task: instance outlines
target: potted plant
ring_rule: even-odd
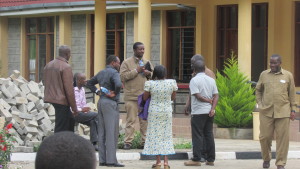
[[[246,139],[252,139],[252,112],[256,104],[255,95],[254,96],[255,89],[251,87],[251,85],[247,76],[239,70],[238,66],[238,62],[236,57],[233,52],[230,57],[225,62],[225,69],[221,72],[217,72],[216,78],[216,83],[218,88],[219,94],[219,101],[216,108],[216,115],[214,121],[218,127],[215,134],[217,138]],[[248,128],[248,130],[240,130],[243,129]]]
[[[0,168],[6,169],[8,168],[7,164],[10,160],[11,151],[13,147],[13,143],[15,140],[13,136],[9,133],[9,129],[13,128],[12,127],[12,125],[10,122],[3,130],[1,127],[0,132]]]

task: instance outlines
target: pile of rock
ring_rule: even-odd
[[[0,78],[0,117],[1,119],[5,118],[6,123],[4,124],[12,123],[13,127],[10,131],[10,133],[13,133],[16,139],[15,147],[14,152],[33,152],[33,147],[37,146],[42,142],[43,138],[53,134],[54,125],[55,119],[55,111],[54,107],[50,104],[43,101],[44,95],[44,87],[42,83],[37,83],[33,81],[29,82],[21,76],[19,71],[15,70],[12,75],[8,78]],[[89,129],[85,126],[81,126],[77,128],[79,128],[82,134],[89,135]]]

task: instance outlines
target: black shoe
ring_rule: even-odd
[[[130,150],[131,149],[131,145],[130,144],[126,144],[125,142],[123,149],[126,150]]]
[[[99,166],[107,166],[107,164],[105,163],[101,163],[100,161]]]
[[[201,158],[200,161],[201,163],[205,163],[206,161],[206,159],[205,158]]]
[[[98,151],[98,147],[97,143],[93,143],[93,148],[94,146],[95,151]]]
[[[106,164],[107,167],[125,167],[125,165],[119,163],[116,163],[112,164]]]
[[[138,145],[138,149],[144,149],[144,145],[140,145],[139,147]]]

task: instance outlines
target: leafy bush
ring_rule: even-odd
[[[225,67],[222,74],[218,71],[216,77],[217,77],[216,82],[218,88],[219,94],[219,101],[217,105],[216,110],[215,122],[219,127],[228,128],[243,128],[252,126],[252,112],[256,103],[254,93],[255,89],[251,87],[251,83],[247,83],[248,79],[246,75],[239,71],[237,57],[232,53],[230,58],[225,61]]]
[[[9,162],[12,148],[13,148],[13,143],[15,140],[13,136],[9,133],[9,129],[13,128],[12,127],[12,125],[10,122],[4,129],[0,129],[0,168],[8,168],[7,163]]]
[[[143,147],[141,146],[143,146],[141,141],[142,139],[141,133],[136,131],[134,135],[134,138],[132,142],[131,148],[134,149],[138,149]],[[120,134],[118,140],[118,147],[119,149],[123,149],[124,145],[124,140],[125,134]]]
[[[182,143],[174,144],[174,149],[191,149],[192,147],[192,143],[190,142],[184,142],[186,143]]]

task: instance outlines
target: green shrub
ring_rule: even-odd
[[[216,82],[218,88],[219,94],[219,101],[217,105],[216,110],[215,122],[219,127],[228,128],[243,128],[252,126],[252,112],[256,103],[254,93],[255,89],[252,88],[250,83],[247,83],[248,79],[246,75],[239,71],[237,57],[232,53],[230,58],[225,61],[225,67],[222,74],[218,71],[216,77],[217,77]]]
[[[190,142],[186,142],[184,143],[180,143],[174,144],[174,148],[177,149],[191,149],[192,147],[192,143]]]
[[[137,149],[142,147],[142,140],[141,142],[142,138],[141,133],[136,131],[134,135],[134,138],[132,142],[131,148],[133,149]],[[125,134],[120,134],[118,140],[118,147],[119,149],[123,149],[124,145],[124,142]]]

